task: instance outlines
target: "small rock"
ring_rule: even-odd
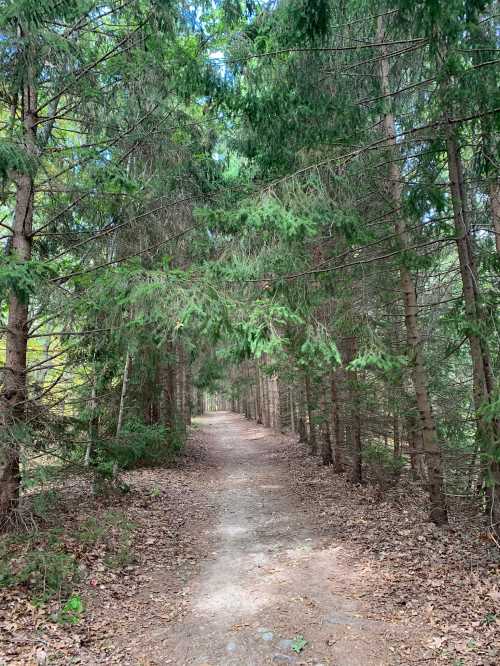
[[[277,654],[273,656],[272,661],[275,663],[292,663],[292,658],[287,655]]]
[[[226,649],[229,652],[235,652],[237,649],[237,645],[236,643],[231,641],[227,644]]]
[[[273,633],[269,631],[267,631],[261,635],[262,639],[266,641],[272,641],[273,639]]]
[[[279,641],[278,647],[282,650],[290,650],[293,644],[293,641],[289,639],[283,639]]]
[[[36,652],[36,662],[37,666],[44,666],[48,663],[47,658],[47,654],[43,648],[39,648]]]

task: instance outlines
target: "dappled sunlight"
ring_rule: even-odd
[[[248,528],[238,525],[222,525],[216,529],[221,532],[224,536],[231,537],[237,537],[247,533],[248,532]]]
[[[269,602],[269,598],[264,594],[260,593],[257,595],[251,593],[247,587],[236,584],[226,584],[215,590],[211,590],[207,596],[202,597],[194,603],[194,609],[201,612],[208,613],[213,615],[217,614],[217,621],[226,620],[227,623],[231,620],[236,620],[242,616],[248,618],[259,611]],[[231,619],[227,618],[227,614],[231,614]]]
[[[256,665],[283,649],[288,655],[294,630],[284,628],[283,618],[286,625],[304,627],[309,640],[332,640],[331,654],[348,666],[365,666],[367,657],[374,666],[386,664],[386,639],[384,635],[391,626],[366,618],[366,611],[351,593],[356,589],[356,596],[370,592],[370,577],[366,562],[362,571],[358,566],[346,566],[344,549],[321,538],[297,512],[283,468],[275,461],[263,467],[255,464],[255,460],[244,447],[234,446],[234,442],[251,442],[251,446],[260,447],[259,439],[267,453],[276,449],[277,440],[263,427],[253,427],[235,418],[219,415],[211,418],[210,432],[216,431],[217,456],[221,456],[221,486],[218,496],[221,522],[213,529],[214,549],[205,563],[192,606],[191,626],[205,627],[198,637],[200,654],[210,650],[220,655],[221,663],[226,663],[226,653],[234,654],[235,664],[242,664],[244,659],[257,658]],[[224,473],[224,467],[237,465],[238,472]],[[209,644],[205,631],[212,637]]]
[[[314,666],[406,666],[419,663],[488,666],[499,663],[500,443],[500,197],[498,124],[499,0],[110,0],[3,0],[0,13],[0,666],[88,664],[107,666],[262,666],[275,663]]]

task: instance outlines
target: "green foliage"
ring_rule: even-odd
[[[102,540],[109,528],[106,520],[98,519],[92,516],[83,521],[76,536],[79,542],[85,545],[92,545]]]
[[[500,390],[497,388],[496,394],[492,395],[490,400],[481,405],[478,411],[478,415],[484,418],[485,421],[492,424],[496,422],[500,417]],[[500,450],[496,449],[490,453],[496,456],[496,460],[500,462]]]
[[[334,214],[334,225],[343,235],[349,245],[361,244],[366,243],[373,239],[373,236],[365,226],[356,211],[352,210],[336,210]]]
[[[315,339],[308,339],[301,345],[298,356],[298,365],[306,369],[314,370],[315,367],[323,368],[325,367],[334,367],[341,364],[341,357],[335,342],[324,335]]]
[[[285,22],[290,21],[297,32],[297,43],[302,43],[304,38],[313,41],[326,35],[328,30],[331,13],[331,2],[328,0],[289,0],[285,4]]]
[[[489,465],[500,456],[492,428],[500,411],[496,390],[477,408],[471,388],[472,371],[466,339],[476,337],[491,354],[492,376],[498,376],[498,259],[491,230],[491,191],[498,159],[497,79],[493,65],[498,36],[485,0],[393,0],[376,11],[360,0],[338,3],[327,0],[286,0],[270,3],[236,0],[187,5],[170,0],[147,0],[99,5],[91,0],[7,1],[0,5],[0,46],[2,223],[6,233],[0,259],[1,325],[6,326],[6,297],[13,293],[29,306],[28,394],[25,431],[12,427],[12,441],[23,450],[23,491],[53,481],[47,465],[33,469],[28,463],[31,451],[45,452],[48,442],[63,464],[81,463],[88,445],[97,486],[113,487],[117,471],[167,463],[181,449],[186,431],[167,385],[178,367],[198,390],[242,396],[252,383],[246,376],[227,381],[229,367],[256,360],[263,374],[283,376],[294,394],[305,375],[316,394],[334,374],[339,377],[341,411],[354,408],[386,426],[392,416],[406,432],[415,406],[411,354],[402,355],[409,342],[404,330],[404,300],[398,274],[405,267],[416,287],[424,366],[430,369],[427,389],[445,451],[469,455],[478,442],[481,462]],[[465,308],[457,259],[448,156],[450,136],[456,136],[464,175],[477,315]],[[9,226],[16,208],[16,174],[29,173],[35,181],[32,256],[24,262],[12,252]],[[396,478],[403,463],[381,444],[366,444],[364,462],[382,478]],[[374,16],[383,12],[387,40],[390,95],[382,95]],[[115,527],[91,520],[82,526],[78,537],[84,546],[104,542]],[[36,94],[36,148],[30,157],[25,109],[27,83]],[[55,496],[51,489],[31,495],[36,516],[52,515]],[[36,570],[45,566],[38,547],[32,570],[14,569],[23,585],[38,587]],[[396,118],[397,146],[383,142],[381,120],[388,111]],[[131,547],[127,538],[109,561],[116,567],[128,561]],[[347,337],[355,338],[358,355],[340,370]],[[324,424],[329,411],[314,394],[313,424]],[[52,559],[61,558],[61,570],[72,569],[63,549],[53,543]],[[126,421],[116,437],[117,416],[123,386]],[[53,565],[46,561],[49,589],[58,587]],[[132,359],[128,384],[123,380],[125,359]],[[485,426],[479,437],[473,416]],[[55,362],[39,364],[45,354]]]
[[[12,535],[4,535],[0,540],[0,588],[23,589],[35,604],[41,605],[58,601],[58,608],[53,617],[54,621],[66,624],[78,624],[85,611],[84,604],[79,594],[75,591],[80,581],[81,570],[77,557],[97,545],[100,553],[104,553],[104,565],[117,570],[134,563],[133,537],[135,526],[123,512],[109,511],[99,516],[91,516],[85,519],[75,533],[63,534],[61,529],[44,530],[26,534]]]
[[[32,502],[32,510],[35,515],[41,518],[46,519],[53,511],[57,504],[58,498],[58,494],[56,490],[51,488],[45,490],[41,490],[33,495]]]
[[[0,140],[0,180],[6,181],[12,172],[33,174],[36,169],[36,164],[32,158],[22,149],[18,146],[6,140]]]
[[[40,464],[27,469],[23,477],[23,489],[41,488],[46,484],[56,479],[60,470],[60,466],[56,464]],[[29,439],[23,439],[25,445],[29,447],[31,440]],[[52,501],[52,497],[47,497],[46,501],[50,503]],[[28,468],[29,462],[27,458],[24,462]],[[51,488],[48,492],[54,492]]]
[[[130,469],[139,466],[155,466],[171,460],[182,448],[184,440],[184,428],[178,423],[171,429],[159,424],[148,425],[137,419],[132,419],[125,422],[119,436],[113,440],[105,443],[98,450],[97,457],[95,463],[96,470],[102,477],[112,479],[117,465],[120,470]]]
[[[302,652],[309,642],[303,638],[305,637],[301,635],[297,635],[293,640],[291,648],[294,652],[298,654]]]
[[[385,485],[390,482],[398,479],[406,464],[403,456],[394,456],[392,451],[385,444],[378,442],[370,442],[364,444],[362,452],[362,458],[365,463],[372,468],[375,474],[376,481],[381,485]]]
[[[89,3],[81,0],[47,0],[43,3],[38,3],[34,0],[9,0],[3,4],[0,16],[0,25],[6,26],[15,21],[19,21],[25,25],[35,29],[41,26],[43,22],[52,20],[56,18],[64,19],[68,21],[74,20],[77,11],[82,11],[87,8],[88,10]]]
[[[31,541],[29,537],[26,538],[27,549],[20,555],[11,559],[10,550],[12,546],[7,539],[3,541],[3,550],[0,554],[1,567],[0,572],[0,587],[6,587],[11,588],[21,586],[25,587],[36,603],[44,603],[55,597],[59,598],[67,596],[78,579],[78,567],[74,556],[66,552],[57,531],[47,533],[47,539],[43,542]]]
[[[399,370],[407,366],[408,362],[406,356],[392,355],[386,352],[371,351],[367,351],[360,354],[352,361],[348,364],[347,368],[351,370],[361,370],[369,368],[380,370],[387,373]]]
[[[463,31],[465,26],[470,27],[476,23],[480,14],[488,4],[486,0],[454,0],[444,3],[439,0],[418,0],[414,2],[410,0],[391,0],[390,5],[400,10],[400,19],[409,23],[415,31],[423,31],[425,36],[436,38],[436,34],[441,34],[443,38],[449,40],[454,38]]]
[[[127,566],[135,561],[135,555],[132,545],[135,526],[122,511],[109,511],[98,517],[92,516],[83,521],[74,537],[81,544],[87,547],[99,545],[105,550],[104,562],[109,568],[118,569]]]
[[[252,307],[245,320],[237,322],[233,325],[233,344],[229,351],[236,361],[248,358],[259,358],[264,354],[279,354],[287,344],[288,340],[281,332],[287,325],[303,323],[301,318],[290,308],[281,304],[262,299],[253,302]]]
[[[112,539],[110,539],[105,560],[105,564],[112,569],[120,569],[130,565],[136,561],[136,557],[132,545],[135,526],[122,512],[108,512],[104,517],[105,524],[108,526],[112,533]]]
[[[62,607],[56,617],[57,621],[63,624],[78,624],[85,611],[85,606],[79,595],[73,594]]]
[[[56,275],[56,270],[49,264],[43,264],[35,260],[25,261],[19,261],[15,254],[11,254],[7,256],[0,256],[0,303],[7,298],[9,292],[14,292],[18,298],[27,303],[30,296],[35,293],[42,283]]]
[[[193,384],[198,388],[202,390],[204,389],[211,393],[215,393],[220,385],[225,375],[226,367],[221,358],[219,358],[214,354],[207,354],[202,360],[201,364]]]
[[[488,626],[496,623],[498,618],[497,619],[497,614],[493,612],[488,612],[490,613],[487,613],[482,621],[482,623]]]
[[[311,207],[307,210],[300,210],[286,207],[275,198],[267,197],[261,199],[258,206],[251,202],[242,206],[238,211],[230,210],[209,210],[199,211],[199,214],[213,230],[226,234],[248,235],[258,233],[263,239],[270,238],[276,235],[289,242],[302,240],[315,235],[321,218],[315,209]]]

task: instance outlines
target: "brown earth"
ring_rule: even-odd
[[[366,600],[369,593],[371,572],[352,564],[345,548],[319,532],[313,519],[314,506],[305,506],[298,499],[285,455],[286,439],[230,413],[218,413],[199,419],[208,443],[209,461],[205,481],[210,504],[217,507],[213,519],[202,527],[201,540],[208,551],[199,573],[189,581],[184,591],[189,601],[187,613],[173,622],[158,622],[145,634],[129,633],[126,638],[128,649],[137,661],[131,663],[213,666],[283,663],[355,666],[379,666],[404,663],[398,656],[400,640],[409,632],[395,624],[375,619]],[[162,586],[162,573],[160,569],[148,591],[149,596],[157,595]],[[292,647],[299,648],[299,635],[308,642],[298,654]]]
[[[448,664],[452,666],[493,666],[500,663],[500,615],[499,554],[476,517],[456,512],[448,529],[439,529],[426,522],[425,496],[418,485],[405,481],[381,496],[373,486],[353,487],[294,441],[230,413],[213,413],[197,420],[185,453],[171,468],[129,472],[130,494],[105,499],[92,497],[81,481],[63,495],[56,523],[69,535],[90,515],[98,521],[111,510],[134,524],[133,541],[123,563],[113,569],[106,562],[104,541],[87,549],[67,535],[63,544],[78,555],[83,574],[79,589],[87,608],[78,625],[65,626],[51,620],[50,608],[35,608],[24,590],[8,591],[0,602],[0,666],[63,665],[67,664],[141,666],[258,666],[272,663],[325,666],[410,666],[414,664]]]

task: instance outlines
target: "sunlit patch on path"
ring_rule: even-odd
[[[211,463],[210,476],[210,491],[216,510],[216,520],[207,529],[209,551],[199,574],[185,589],[189,599],[189,612],[177,621],[156,632],[154,641],[148,647],[158,655],[153,663],[204,666],[254,665],[279,663],[348,666],[384,666],[401,663],[389,647],[396,628],[365,616],[367,609],[361,605],[355,594],[347,595],[344,590],[355,590],[361,583],[356,572],[343,563],[343,549],[316,533],[307,516],[297,503],[283,457],[277,454],[283,450],[283,440],[264,427],[256,426],[235,415],[222,412],[203,417],[199,422],[208,438]]]

